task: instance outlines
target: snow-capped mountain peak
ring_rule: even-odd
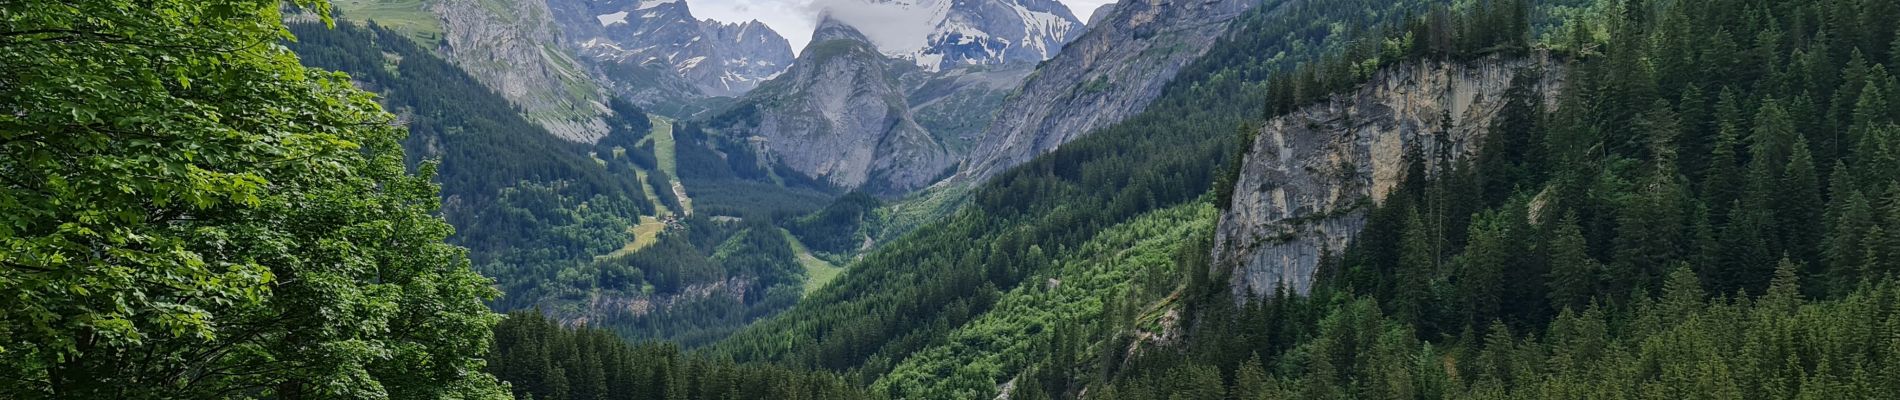
[[[1085,27],[1067,7],[1054,0],[827,0],[819,3],[826,17],[854,27],[885,55],[914,61],[921,68],[934,71],[961,65],[992,64],[1021,61],[1035,62],[1049,58],[1059,52],[1062,46],[1081,34]]]
[[[759,22],[729,23],[697,18],[692,13],[686,0],[556,0],[550,2],[570,41],[580,48],[581,54],[606,62],[652,68],[683,79],[707,95],[726,96],[741,94],[784,71],[794,59],[789,43],[775,31]]]

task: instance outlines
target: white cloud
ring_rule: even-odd
[[[694,15],[701,18],[708,18],[724,22],[744,22],[752,20],[759,20],[772,28],[790,41],[794,51],[801,51],[809,41],[816,26],[816,21],[819,11],[814,5],[815,0],[686,0]],[[1097,7],[1116,0],[1059,0],[1071,9],[1079,19],[1086,21]]]
[[[1089,21],[1093,13],[1100,7],[1104,5],[1117,2],[1114,0],[1059,0],[1065,5],[1083,22]]]

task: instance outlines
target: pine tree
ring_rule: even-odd
[[[1268,381],[1269,377],[1262,366],[1260,358],[1257,353],[1237,369],[1235,373],[1233,388],[1229,392],[1232,400],[1267,400],[1269,394]]]
[[[1556,224],[1547,245],[1550,268],[1547,284],[1549,288],[1548,296],[1553,310],[1577,310],[1588,304],[1592,296],[1598,292],[1599,283],[1602,278],[1602,265],[1588,255],[1584,239],[1577,225],[1577,216],[1572,211]]]
[[[1860,136],[1854,152],[1854,158],[1850,167],[1853,171],[1859,187],[1872,192],[1870,196],[1876,195],[1893,177],[1892,171],[1900,170],[1900,150],[1895,148],[1900,146],[1900,125],[1887,124],[1883,126],[1868,129]]]
[[[1504,216],[1497,212],[1490,212],[1474,219],[1470,227],[1469,241],[1463,254],[1458,257],[1457,285],[1460,299],[1464,299],[1465,322],[1471,326],[1480,325],[1499,316],[1503,295],[1503,275],[1512,256],[1508,249],[1509,234],[1505,230]]]
[[[1774,263],[1772,253],[1764,237],[1764,226],[1768,217],[1761,212],[1742,207],[1739,201],[1730,208],[1730,220],[1723,230],[1719,239],[1722,250],[1717,269],[1719,273],[1715,282],[1711,282],[1720,292],[1727,293],[1740,289],[1759,294]]]
[[[1798,262],[1808,265],[1818,265],[1821,258],[1821,241],[1825,225],[1818,223],[1825,220],[1825,209],[1818,177],[1806,139],[1797,137],[1790,160],[1784,170],[1784,175],[1778,189],[1777,223],[1781,228],[1781,240],[1788,255]]]
[[[1739,145],[1736,128],[1725,122],[1718,134],[1712,150],[1712,155],[1708,166],[1704,173],[1703,199],[1714,208],[1715,214],[1711,216],[1714,223],[1721,224],[1728,222],[1728,204],[1742,199],[1745,185],[1744,176],[1740,167],[1740,159],[1737,151]],[[1724,103],[1729,103],[1729,99],[1725,98]]]
[[[1900,183],[1888,190],[1889,197],[1883,217],[1885,225],[1877,225],[1869,229],[1863,244],[1871,255],[1865,262],[1867,277],[1871,279],[1884,279],[1893,277],[1895,272],[1900,272]]]
[[[1645,186],[1617,206],[1614,258],[1612,267],[1620,279],[1627,280],[1621,286],[1628,288],[1646,288],[1652,282],[1663,277],[1666,267],[1685,256],[1681,252],[1688,245],[1682,234],[1687,231],[1684,201],[1671,168],[1665,163],[1658,168]]]
[[[1397,281],[1390,302],[1392,306],[1392,316],[1400,320],[1415,324],[1421,322],[1424,316],[1423,309],[1428,302],[1431,280],[1437,275],[1432,257],[1432,250],[1429,230],[1419,213],[1414,208],[1408,210],[1407,217],[1401,240],[1400,261],[1396,275]]]
[[[1781,175],[1781,168],[1787,164],[1792,154],[1795,140],[1799,136],[1795,131],[1794,121],[1786,109],[1779,101],[1769,100],[1762,105],[1754,122],[1754,130],[1750,139],[1750,164],[1767,167],[1767,178],[1778,179]]]
[[[1835,289],[1833,293],[1843,293],[1859,282],[1859,278],[1867,268],[1866,261],[1869,252],[1865,244],[1870,230],[1879,227],[1871,203],[1860,191],[1849,189],[1850,193],[1841,202],[1827,236],[1825,246],[1825,256],[1827,263],[1828,279],[1827,284]]]

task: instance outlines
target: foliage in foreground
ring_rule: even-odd
[[[278,41],[285,38],[278,0],[168,1],[11,1],[0,6],[0,105],[0,299],[0,398],[506,398],[507,394],[480,366],[496,317],[483,306],[490,282],[471,270],[464,250],[444,242],[451,228],[435,213],[439,203],[426,165],[419,176],[406,174],[400,141],[406,136],[366,93],[356,90],[342,74],[305,69]],[[322,14],[328,5],[317,1],[296,1]]]

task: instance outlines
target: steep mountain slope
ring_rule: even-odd
[[[1232,203],[1221,216],[1213,254],[1216,265],[1231,266],[1233,293],[1270,294],[1282,289],[1302,295],[1309,291],[1322,253],[1344,251],[1364,226],[1367,212],[1385,199],[1401,179],[1406,167],[1408,149],[1429,149],[1430,157],[1443,156],[1454,161],[1469,159],[1504,104],[1504,94],[1516,77],[1528,74],[1536,92],[1554,98],[1562,87],[1563,66],[1547,60],[1503,60],[1494,58],[1468,62],[1422,61],[1382,70],[1356,91],[1267,121],[1257,134],[1236,180]]]
[[[484,84],[511,101],[530,119],[546,127],[549,132],[571,141],[592,142],[608,134],[606,94],[587,71],[558,44],[559,30],[543,0],[510,1],[500,2],[489,0],[435,0],[427,6],[433,13],[441,18],[444,31],[440,52]]]
[[[765,360],[848,371],[873,382],[903,364],[907,374],[897,386],[971,388],[999,384],[981,381],[937,382],[913,374],[947,365],[963,368],[956,360],[998,359],[1008,364],[972,364],[966,377],[987,376],[1003,382],[1033,369],[1064,376],[1088,376],[1062,359],[1024,361],[1015,357],[1040,355],[1060,339],[1089,350],[1067,353],[1080,358],[1103,354],[1099,343],[1122,336],[1107,327],[1127,314],[1144,314],[1151,323],[1174,308],[1164,303],[1182,275],[1157,274],[1136,297],[1127,287],[1089,287],[1090,296],[1109,293],[1102,312],[987,316],[1004,296],[1020,287],[1051,285],[1056,260],[1084,260],[1093,255],[1079,250],[1086,242],[1141,215],[1190,203],[1209,193],[1221,164],[1237,145],[1234,129],[1258,113],[1266,93],[1235,88],[1260,87],[1267,75],[1298,60],[1292,57],[1270,58],[1279,51],[1310,55],[1335,49],[1334,38],[1365,34],[1361,27],[1406,14],[1382,7],[1376,16],[1329,1],[1313,1],[1313,14],[1249,11],[1230,38],[1274,38],[1270,40],[1220,40],[1199,60],[1147,111],[969,188],[968,203],[951,215],[883,244],[850,266],[848,272],[781,315],[761,321],[708,349],[711,353],[741,360]],[[951,346],[954,352],[930,351],[930,359],[909,360],[966,327],[971,331],[993,329],[1025,332],[1008,343],[969,343]],[[1205,271],[1177,265],[1204,265],[1211,229],[1192,234],[1195,250],[1172,253],[1173,267],[1149,270]],[[1211,227],[1213,214],[1188,213],[1196,226]],[[918,398],[959,398],[954,393],[920,394]],[[1022,354],[1016,343],[1027,343],[1038,353]],[[1003,326],[969,326],[980,318]],[[1291,31],[1322,33],[1289,35]]]
[[[834,187],[848,189],[864,188],[878,192],[899,192],[918,188],[939,178],[954,162],[947,149],[913,119],[899,75],[910,66],[892,61],[876,51],[862,34],[851,27],[829,19],[824,21],[791,70],[759,88],[735,105],[708,120],[707,126],[734,140],[744,140],[763,150],[761,163],[781,166]]]
[[[965,65],[1001,64],[1019,62],[1038,62],[1053,56],[1086,29],[1067,7],[1054,0],[831,0],[818,3],[825,16],[853,26],[866,35],[879,51],[888,56],[909,60],[927,71],[939,71]]]
[[[684,79],[705,96],[731,96],[742,94],[786,69],[794,58],[788,41],[760,22],[730,23],[696,19],[684,0],[553,0],[548,3],[564,33],[564,41],[578,49],[583,55],[605,63],[639,67],[651,66],[671,78]]]
[[[1206,52],[1233,19],[1259,2],[1251,0],[1183,1],[1131,0],[1119,3],[1083,36],[1072,43],[1059,55],[1042,66],[1000,110],[961,174],[976,179],[984,179],[1097,129],[1117,122],[1146,108],[1182,68]]]

